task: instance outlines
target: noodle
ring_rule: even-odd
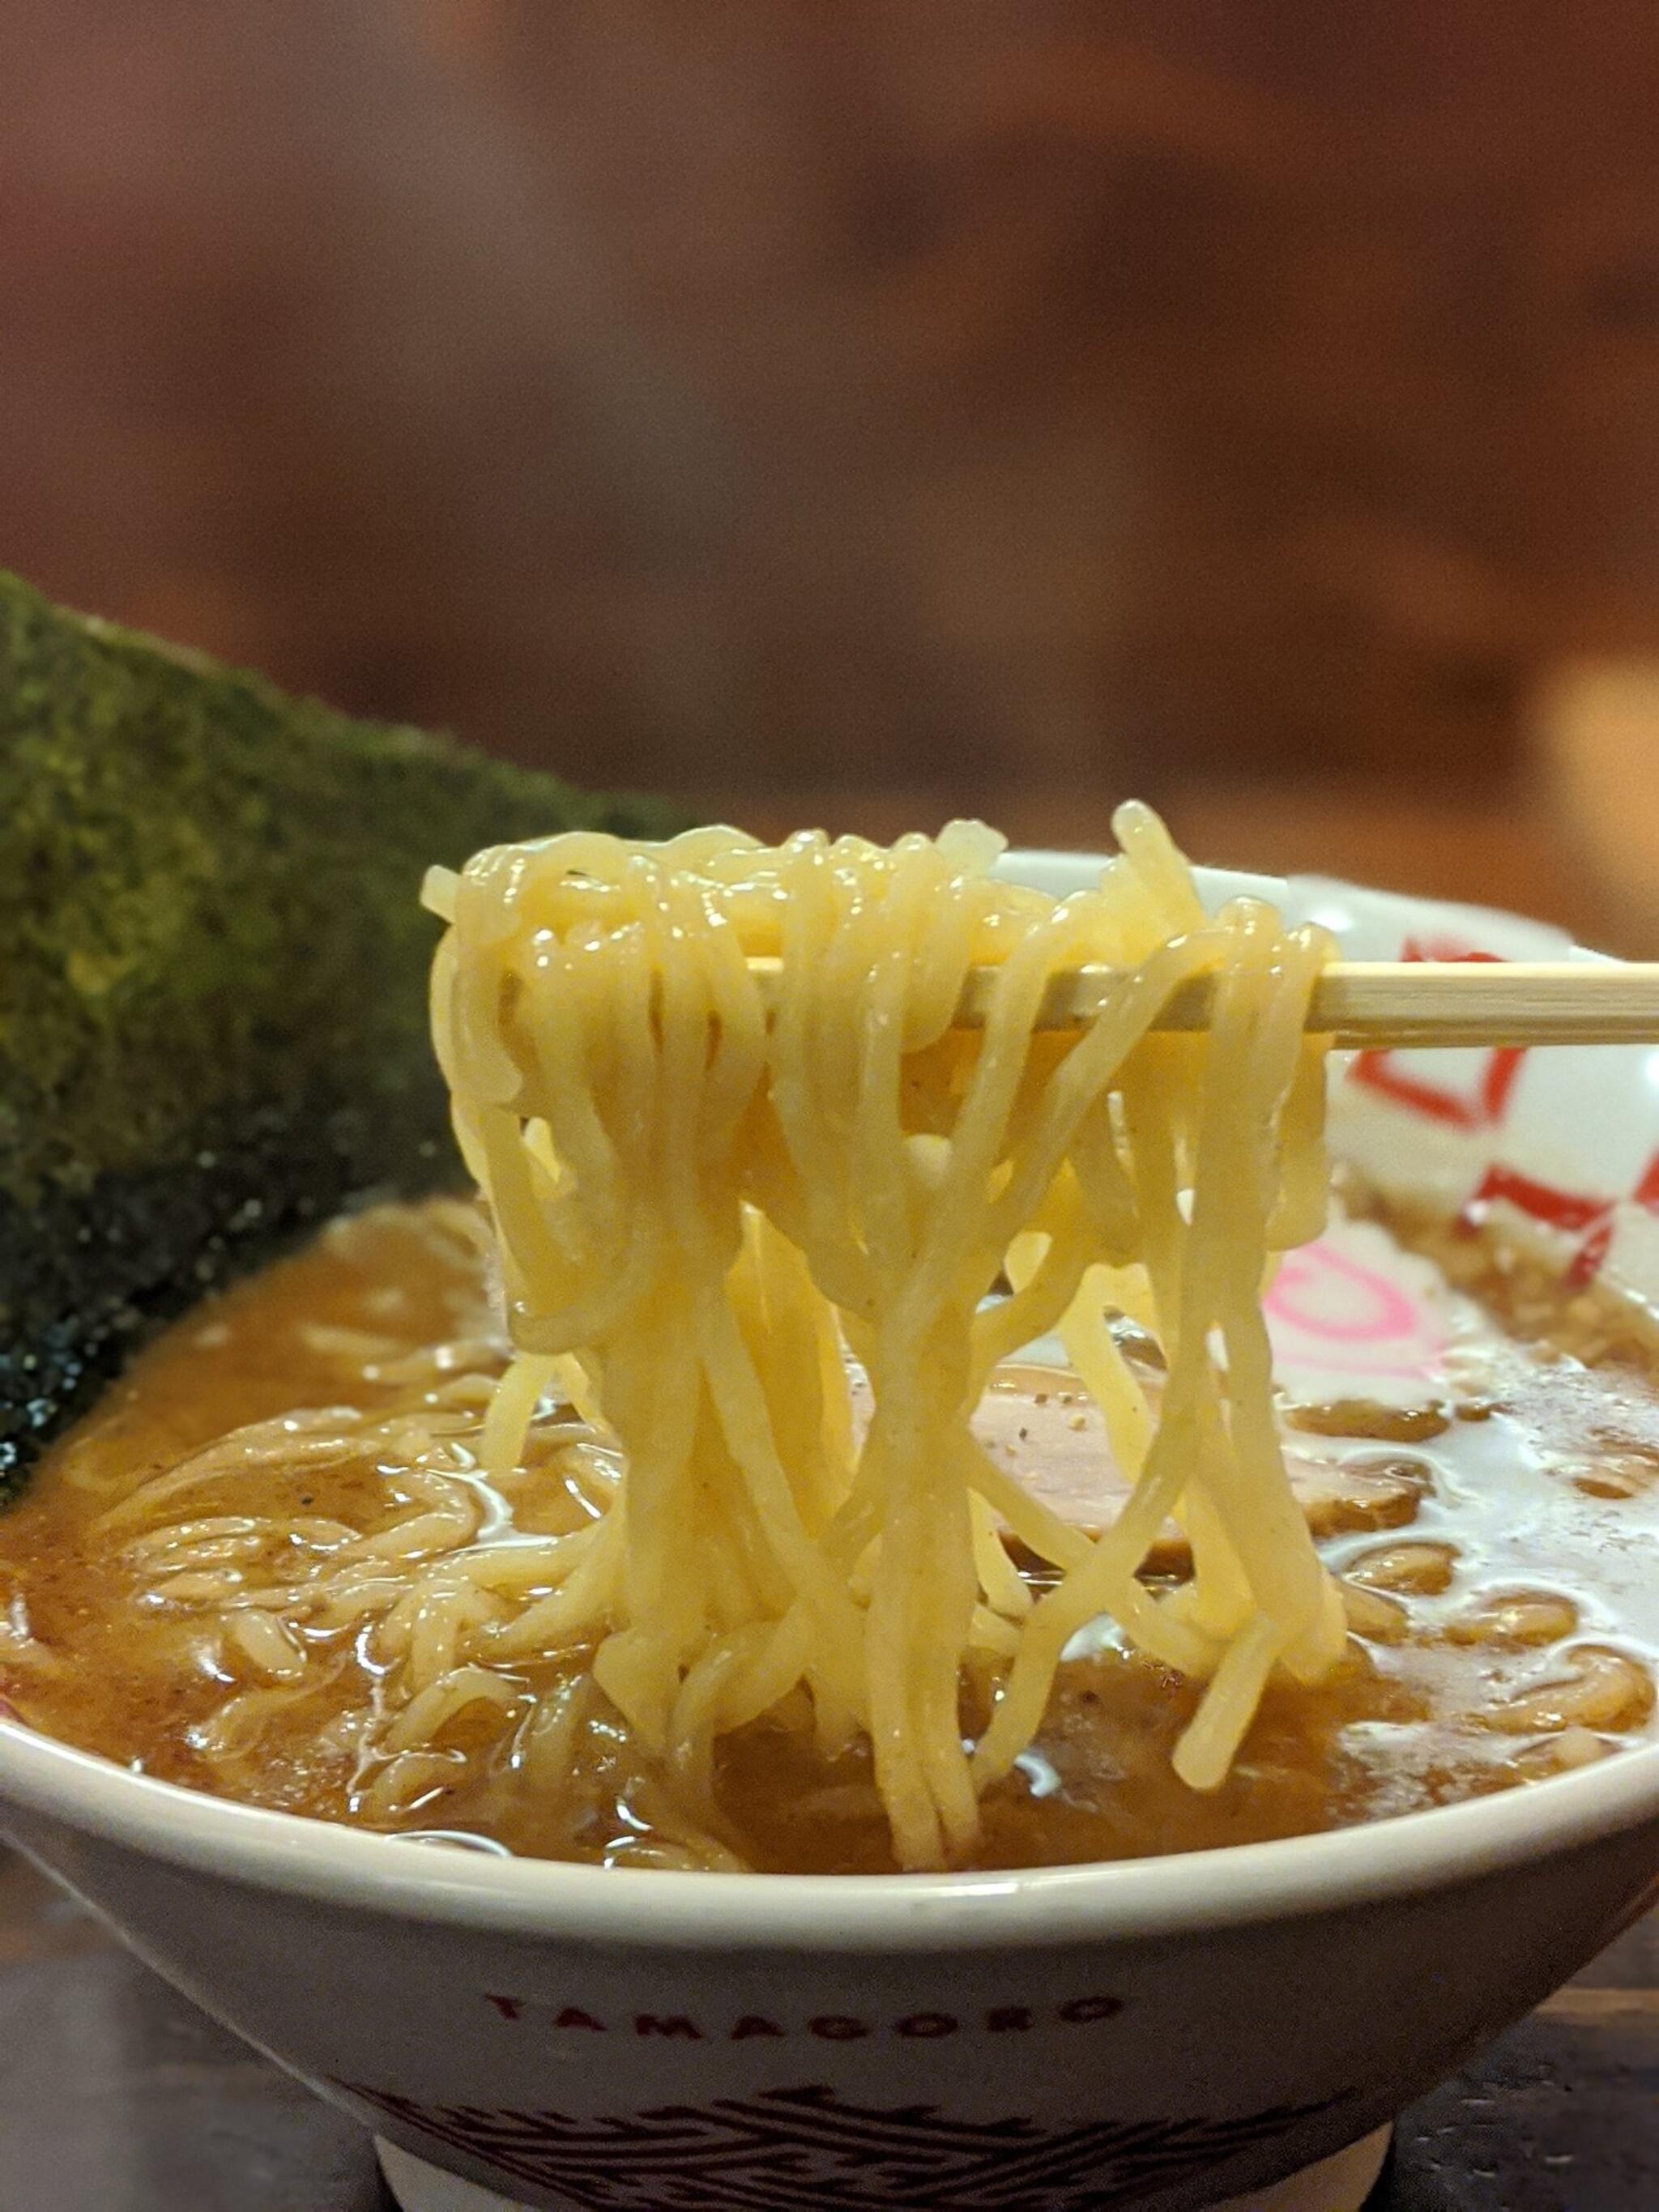
[[[633,1738],[708,1816],[668,1828],[675,1846],[730,1863],[713,1831],[714,1747],[725,1734],[804,1693],[825,1749],[865,1736],[901,1864],[935,1867],[973,1850],[980,1799],[1032,1741],[1067,1640],[1102,1612],[1139,1648],[1208,1685],[1175,1757],[1194,1789],[1222,1781],[1273,1669],[1317,1680],[1342,1650],[1344,1613],[1291,1491],[1277,1441],[1261,1289],[1273,1252],[1318,1233],[1324,1198],[1322,1054],[1303,1025],[1326,942],[1243,898],[1211,920],[1158,818],[1130,805],[1098,888],[1059,902],[991,876],[1000,841],[973,823],[884,848],[811,833],[770,849],[729,830],[702,830],[653,848],[583,832],[481,854],[459,877],[434,870],[426,896],[450,925],[433,968],[433,1024],[462,1149],[495,1218],[514,1355],[475,1443],[488,1473],[507,1481],[549,1396],[567,1397],[615,1444],[622,1471],[586,1486],[586,1525],[537,1544],[519,1581],[514,1550],[466,1549],[477,1510],[432,1420],[409,1477],[410,1518],[338,1549],[364,1568],[446,1552],[383,1621],[384,1650],[410,1676],[389,1737],[400,1778],[465,1703],[517,1704],[522,1688],[493,1667],[578,1648]],[[969,1424],[995,1363],[1054,1325],[1101,1412],[1133,1493],[1116,1524],[1092,1540],[1064,1526],[988,1460]],[[1050,976],[1085,960],[1130,971],[1088,1030],[1063,1040],[1035,1027]],[[524,1741],[538,1771],[577,1759],[592,1699],[532,1711]],[[1105,1325],[1111,1306],[1158,1337],[1169,1370],[1155,1419]],[[1152,1032],[1170,990],[1200,974],[1215,979],[1212,1024],[1196,1038]],[[1159,1595],[1137,1572],[1171,1514],[1191,1540],[1192,1582]],[[950,1028],[967,969],[997,969],[982,1032]],[[999,1516],[1059,1575],[1035,1602],[1003,1549]],[[994,1701],[975,1744],[963,1743],[968,1685],[989,1680]],[[288,1668],[275,1624],[244,1646],[268,1678]],[[867,1377],[872,1411],[860,1438],[850,1413],[848,1352]],[[197,1574],[241,1575],[241,1552],[193,1557]],[[748,963],[777,961],[770,991]]]

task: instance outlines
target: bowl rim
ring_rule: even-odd
[[[234,1802],[145,1775],[0,1716],[0,1832],[10,1807],[179,1869],[356,1912],[495,1934],[539,1936],[645,1952],[668,1949],[748,1953],[972,1952],[1189,1936],[1370,1905],[1459,1885],[1659,1822],[1659,1741],[1619,1753],[1593,1765],[1502,1792],[1310,1835],[1154,1857],[1014,1869],[880,1875],[726,1874],[605,1867],[474,1853]],[[1304,899],[1355,889],[1413,912],[1452,910],[1447,903],[1304,874],[1281,879],[1237,869],[1200,869],[1206,885]],[[1015,848],[1004,855],[1000,872],[1030,864],[1060,889],[1105,856],[1053,849]],[[1460,915],[1514,921],[1493,909],[1462,905]]]
[[[636,1951],[702,1950],[724,1954],[979,1952],[1185,1936],[1368,1906],[1448,1887],[1559,1856],[1659,1820],[1659,1742],[1615,1753],[1598,1764],[1495,1794],[1312,1835],[1156,1857],[1005,1870],[860,1875],[720,1873],[617,1868],[472,1853],[223,1799],[136,1771],[0,1719],[0,1828],[9,1804],[181,1870],[385,1918]],[[72,1858],[60,1870],[74,1884]]]

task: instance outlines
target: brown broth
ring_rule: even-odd
[[[149,1348],[91,1419],[54,1450],[24,1499],[0,1519],[0,1692],[31,1725],[143,1771],[268,1806],[390,1828],[467,1830],[529,1855],[647,1863],[681,1832],[680,1808],[602,1716],[567,1787],[535,1781],[524,1755],[526,1717],[562,1683],[580,1680],[585,1653],[514,1666],[501,1705],[471,1705],[448,1723],[412,1789],[378,1799],[364,1732],[384,1708],[389,1664],[362,1622],[302,1625],[295,1682],[264,1670],[223,1627],[231,1614],[203,1594],[223,1577],[236,1601],[429,1504],[396,1450],[327,1452],[350,1416],[301,1420],[258,1462],[239,1445],[205,1481],[141,1500],[142,1486],[243,1425],[324,1407],[424,1415],[500,1370],[480,1247],[459,1206],[380,1211],[332,1227],[308,1249],[216,1300]],[[1324,1553],[1351,1593],[1346,1662],[1316,1689],[1275,1681],[1226,1784],[1200,1796],[1176,1780],[1169,1757],[1198,1692],[1101,1630],[1064,1663],[1042,1732],[1015,1776],[988,1796],[978,1864],[1002,1867],[1165,1853],[1312,1832],[1504,1788],[1644,1740],[1651,1723],[1659,1600],[1650,1565],[1659,1512],[1659,1393],[1642,1333],[1596,1298],[1564,1306],[1494,1247],[1403,1220],[1397,1231],[1459,1279],[1453,1389],[1444,1402],[1383,1408],[1354,1401],[1284,1407],[1292,1468]],[[863,1752],[825,1762],[788,1708],[726,1741],[704,1825],[742,1861],[763,1870],[888,1870],[887,1832]],[[992,1448],[1080,1522],[1109,1513],[1097,1418],[1062,1372],[1024,1367],[1000,1376],[984,1420]],[[541,1474],[504,1497],[473,1482],[485,1541],[577,1526],[585,1508],[550,1431]],[[149,1540],[184,1522],[198,1529],[182,1579]],[[1171,1529],[1152,1566],[1178,1576],[1182,1547]]]

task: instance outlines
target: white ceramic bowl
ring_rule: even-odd
[[[1159,1861],[1000,1874],[857,1879],[629,1874],[452,1851],[224,1803],[155,1782],[0,1722],[0,1819],[10,1835],[191,1998],[422,2162],[398,2166],[410,2203],[492,2203],[429,2174],[437,2166],[518,2203],[609,2212],[1045,2212],[1197,2207],[1261,2188],[1358,2142],[1565,1979],[1648,1903],[1659,1886],[1659,1746],[1499,1796],[1328,1835]],[[1338,1127],[1374,1172],[1467,1187],[1500,1164],[1576,1176],[1607,1199],[1595,1223],[1603,1263],[1638,1278],[1651,1269],[1639,1180],[1659,1131],[1649,1055],[1557,1055],[1550,1066],[1376,1065],[1341,1085]],[[1559,940],[1530,925],[1311,882],[1271,887],[1287,906],[1328,920],[1366,957],[1454,937],[1504,953],[1559,954]],[[1064,890],[1087,864],[1060,856],[1021,855],[1022,876]],[[1469,1112],[1421,1111],[1425,1077]],[[1358,2181],[1309,2202],[1352,2207]],[[1589,1083],[1599,1103],[1593,1134],[1582,1109]]]

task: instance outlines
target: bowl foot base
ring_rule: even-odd
[[[1392,2131],[1385,2127],[1363,2141],[1266,2190],[1216,2205],[1212,2212],[1359,2212],[1382,2167]],[[380,2139],[375,2145],[386,2182],[403,2212],[531,2212],[531,2209],[434,2166]]]
[[[1382,2170],[1392,2137],[1392,2126],[1385,2126],[1335,2154],[1266,2190],[1230,2200],[1212,2209],[1214,2212],[1360,2212]]]

